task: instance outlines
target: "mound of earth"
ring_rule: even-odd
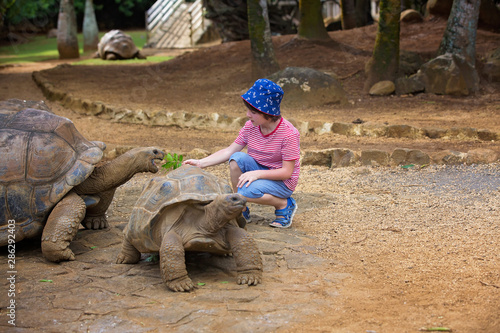
[[[161,111],[174,112],[181,111],[198,114],[217,113],[222,116],[243,117],[245,110],[239,97],[253,84],[251,73],[250,45],[248,41],[227,43],[185,52],[174,59],[163,63],[131,66],[63,66],[44,72],[44,76],[55,88],[68,93],[77,98],[95,101],[136,111],[153,112]],[[272,38],[281,68],[292,66],[312,68],[326,72],[338,78],[347,94],[349,101],[348,105],[328,105],[311,108],[284,108],[283,114],[287,119],[323,123],[363,121],[367,124],[382,125],[408,125],[420,128],[441,128],[468,127],[500,132],[499,100],[498,95],[500,84],[487,82],[483,77],[480,94],[461,98],[428,94],[405,96],[371,97],[363,93],[364,65],[371,55],[376,33],[376,25],[356,29],[330,33],[332,41],[325,43],[314,43],[297,39],[292,36],[280,36]],[[185,140],[175,140],[180,134],[171,128],[151,129],[146,136],[130,133],[122,133],[118,135],[95,124],[88,126],[82,123],[80,127],[96,138],[111,144],[126,144],[127,138],[131,136],[135,142],[165,146],[172,151],[184,153],[196,148],[212,150],[224,146],[234,138],[235,132],[208,131],[183,133]],[[358,150],[365,148],[375,148],[390,151],[397,147],[409,147],[431,152],[448,149],[464,152],[474,148],[487,148],[500,151],[498,143],[486,142],[447,140],[383,140],[360,137],[355,140],[338,135],[316,135],[312,133],[302,137],[302,149],[316,149],[342,147]],[[433,57],[441,41],[446,21],[433,18],[418,24],[403,24],[401,31],[401,50],[418,53],[425,61]],[[500,45],[500,35],[479,29],[477,36],[477,48],[478,68],[486,55]],[[150,53],[171,53],[171,51],[146,49]],[[200,136],[204,138],[202,146],[194,144]]]

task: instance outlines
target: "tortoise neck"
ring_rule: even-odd
[[[84,182],[79,185],[75,189],[77,193],[98,193],[115,188],[125,183],[133,177],[138,172],[145,171],[140,162],[142,162],[136,158],[136,156],[129,151],[108,162],[105,162],[96,167],[91,175]]]
[[[208,233],[216,233],[226,225],[232,218],[228,216],[223,209],[218,209],[217,199],[209,204],[205,206],[205,220],[201,227]]]

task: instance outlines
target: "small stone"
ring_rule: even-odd
[[[385,96],[393,94],[395,91],[395,86],[393,82],[391,81],[385,80],[387,81],[382,81],[378,82],[372,86],[369,92],[370,95],[375,96]]]

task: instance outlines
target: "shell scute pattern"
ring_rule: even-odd
[[[40,183],[45,183],[53,179],[59,178],[68,171],[68,170],[75,162],[77,158],[72,148],[68,145],[66,141],[61,138],[50,133],[33,133],[30,139],[27,157],[28,157],[28,166],[26,174],[26,181],[33,184]]]
[[[8,123],[8,128],[17,130],[33,132],[33,131],[40,132],[50,133],[54,131],[59,125],[61,120],[70,121],[65,118],[58,116],[46,111],[31,109],[25,109],[16,113]]]
[[[92,172],[96,163],[101,160],[103,153],[102,149],[95,144],[85,139],[76,129],[74,125],[69,119],[58,116],[49,111],[24,108],[22,107],[35,103],[18,100],[0,101],[0,108],[3,120],[0,124],[0,194],[0,236],[6,232],[6,225],[8,220],[14,219],[17,225],[30,229],[29,223],[36,222],[42,223],[56,203],[74,187],[84,181]],[[42,106],[44,102],[36,102]]]
[[[128,226],[128,236],[135,240],[136,236],[144,241],[151,239],[150,233],[156,220],[164,209],[169,209],[170,205],[192,202],[208,203],[215,199],[218,195],[232,193],[232,189],[227,182],[221,180],[212,174],[195,167],[183,167],[172,172],[163,177],[156,177],[151,179],[144,188],[132,211]]]
[[[32,191],[32,187],[27,184],[20,183],[10,187],[7,193],[8,197],[8,208],[11,213],[11,215],[16,216],[16,222],[18,221],[20,222],[28,220],[31,216],[31,212],[26,210],[25,208],[30,206],[29,198]]]
[[[3,182],[11,182],[22,181],[26,167],[26,150],[30,134],[24,132],[15,130],[11,131],[6,131],[0,130],[0,143],[7,143],[5,144],[0,144],[0,176],[0,184]],[[12,151],[11,147],[17,147]]]

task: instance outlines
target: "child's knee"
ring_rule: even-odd
[[[235,160],[230,160],[229,164],[230,172],[237,171],[241,172],[241,169],[238,164]]]
[[[251,198],[255,199],[260,198],[265,194],[261,191],[261,189],[255,186],[251,186],[254,185],[253,183],[248,187],[247,188],[245,184],[243,187],[237,189],[237,193],[247,198]]]
[[[236,152],[232,154],[229,159],[231,163],[232,162],[235,161],[235,162],[239,162],[238,161],[245,158],[246,153],[242,152]]]

